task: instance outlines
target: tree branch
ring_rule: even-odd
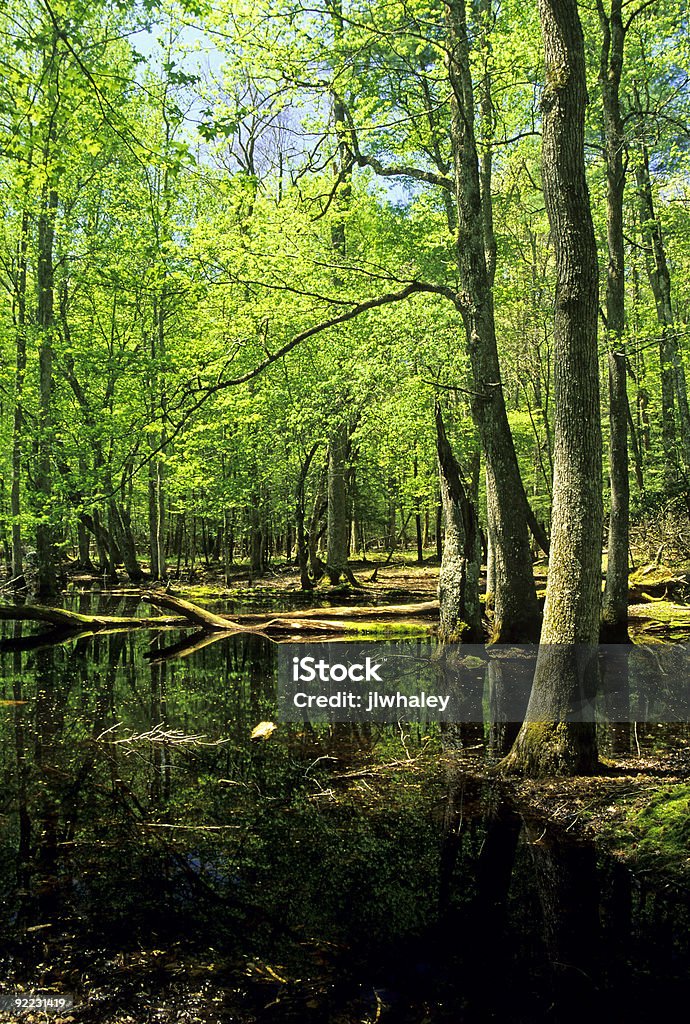
[[[369,166],[380,176],[397,176],[406,177],[436,185],[454,193],[455,185],[451,179],[444,175],[418,168],[405,165],[384,166],[377,158],[362,153],[359,147],[356,130],[351,116],[345,103],[341,100],[342,105],[348,124],[348,133],[349,137],[348,148],[350,149],[352,158],[360,167]]]

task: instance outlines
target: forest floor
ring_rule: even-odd
[[[299,570],[294,565],[276,564],[261,574],[255,576],[241,563],[235,566],[227,583],[218,569],[212,566],[197,569],[192,573],[181,572],[179,578],[173,577],[173,587],[193,600],[207,598],[236,598],[240,600],[262,600],[278,601],[282,598],[298,598],[306,605],[316,607],[345,597],[352,599],[354,603],[393,603],[395,599],[407,602],[414,600],[425,601],[435,597],[438,585],[438,560],[430,558],[420,565],[410,556],[402,556],[388,562],[382,556],[379,560],[351,561],[350,567],[359,586],[355,588],[348,583],[332,587],[325,578],[310,592],[301,591]]]
[[[658,886],[687,889],[690,865],[690,730],[683,736],[673,738],[673,749],[655,752],[643,749],[640,754],[602,756],[600,774],[570,778],[549,777],[536,780],[502,776],[484,760],[483,754],[470,749],[433,753],[429,751],[414,757],[383,763],[368,758],[340,779],[340,791],[334,790],[333,799],[351,797],[358,788],[366,800],[388,800],[393,787],[425,785],[424,780],[444,766],[450,786],[485,786],[513,804],[540,835],[537,841],[557,838],[594,843],[599,851],[625,864],[634,876],[650,876]]]
[[[690,860],[690,737],[675,739],[673,750],[658,754],[644,753],[638,756],[608,756],[602,758],[602,774],[572,779],[523,780],[511,782],[517,801],[525,813],[543,820],[545,832],[550,828],[578,839],[594,841],[599,849],[626,863],[635,875],[651,874],[657,881],[663,879],[669,884],[680,883],[687,888]]]

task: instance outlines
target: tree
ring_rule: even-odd
[[[491,241],[487,234],[489,196],[482,196],[477,146],[474,131],[475,105],[466,17],[465,0],[445,0],[446,20],[448,35],[448,73],[451,90],[451,135],[455,175],[455,192],[458,228],[456,252],[462,289],[459,306],[465,324],[466,341],[472,367],[474,392],[472,410],[479,433],[487,471],[487,501],[493,548],[494,596],[494,627],[492,637],[495,641],[530,640],[537,634],[539,616],[533,579],[528,529],[528,505],[521,478],[507,416],[499,365],[495,326],[491,268],[487,263],[487,250],[491,252]]]
[[[478,581],[480,570],[481,552],[477,512],[468,495],[446,434],[440,403],[436,401],[434,410],[442,503],[445,523],[445,532],[442,561],[439,575],[440,639],[445,642],[464,640],[471,642],[481,641],[483,633]]]
[[[576,0],[539,0],[545,56],[545,84],[543,100],[543,188],[556,254],[557,280],[554,332],[555,389],[554,500],[546,601],[535,675],[525,720],[504,767],[533,774],[589,772],[597,765],[596,729],[590,704],[596,691],[601,581],[602,469],[597,344],[598,288],[597,251],[585,174],[584,127],[587,98],[584,40]]]
[[[602,639],[609,642],[627,639],[629,520],[630,491],[628,457],[628,429],[627,358],[624,341],[625,327],[625,271],[624,204],[625,174],[623,120],[621,110],[620,93],[626,26],[623,20],[623,0],[612,0],[610,15],[606,14],[603,0],[596,0],[602,36],[599,77],[602,92],[607,190],[607,233],[606,332],[608,340],[609,419],[610,431],[609,451],[610,505],[607,570],[602,610]]]

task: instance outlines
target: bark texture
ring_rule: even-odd
[[[587,100],[584,45],[576,0],[540,0],[539,7],[544,41],[546,80],[543,102],[543,180],[545,201],[555,247],[557,275],[554,333],[555,394],[554,491],[553,516],[547,590],[540,649],[526,719],[504,766],[533,774],[589,772],[597,765],[596,730],[586,707],[596,692],[596,647],[599,631],[601,582],[602,474],[597,345],[598,279],[596,246],[584,165],[584,119]]]
[[[487,473],[487,499],[493,524],[495,587],[493,640],[502,641],[537,639],[540,618],[533,576],[527,517],[527,504],[507,415],[498,359],[491,280],[492,266],[487,263],[487,250],[491,259],[491,235],[486,206],[489,196],[482,197],[479,158],[474,130],[475,108],[464,0],[445,0],[448,35],[448,69],[451,88],[451,138],[454,158],[458,232],[456,250],[462,290],[460,298],[474,385],[472,414],[479,433]],[[482,166],[487,177],[486,160]]]
[[[629,522],[630,489],[629,485],[627,365],[624,340],[625,326],[625,264],[623,207],[625,182],[624,137],[619,95],[624,52],[625,31],[622,10],[623,0],[612,0],[610,16],[606,15],[603,0],[598,0],[597,4],[602,35],[599,78],[602,91],[607,185],[607,235],[608,257],[606,288],[606,323],[608,339],[610,505],[606,583],[603,602],[601,635],[604,642],[627,641]]]

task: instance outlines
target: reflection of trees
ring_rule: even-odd
[[[521,1013],[539,1015],[539,1004],[560,1022],[585,1020],[592,1014],[600,976],[600,887],[594,848],[546,835],[544,824],[525,820],[497,782],[481,787],[466,780],[449,785],[445,809],[439,875],[439,922],[447,941],[455,945],[470,1019],[515,1019],[516,1007]],[[618,899],[619,923],[629,934],[629,903]],[[624,883],[619,879],[616,895],[624,897]],[[534,1008],[519,1002],[527,998],[535,1000]],[[535,983],[524,976],[527,963]]]
[[[601,964],[601,943],[599,914],[600,893],[595,851],[593,846],[552,837],[546,838],[542,824],[527,825],[526,831],[532,857],[543,922],[543,937],[550,967],[550,979],[554,1002],[558,1006],[562,1021],[582,1022],[596,1011]]]

